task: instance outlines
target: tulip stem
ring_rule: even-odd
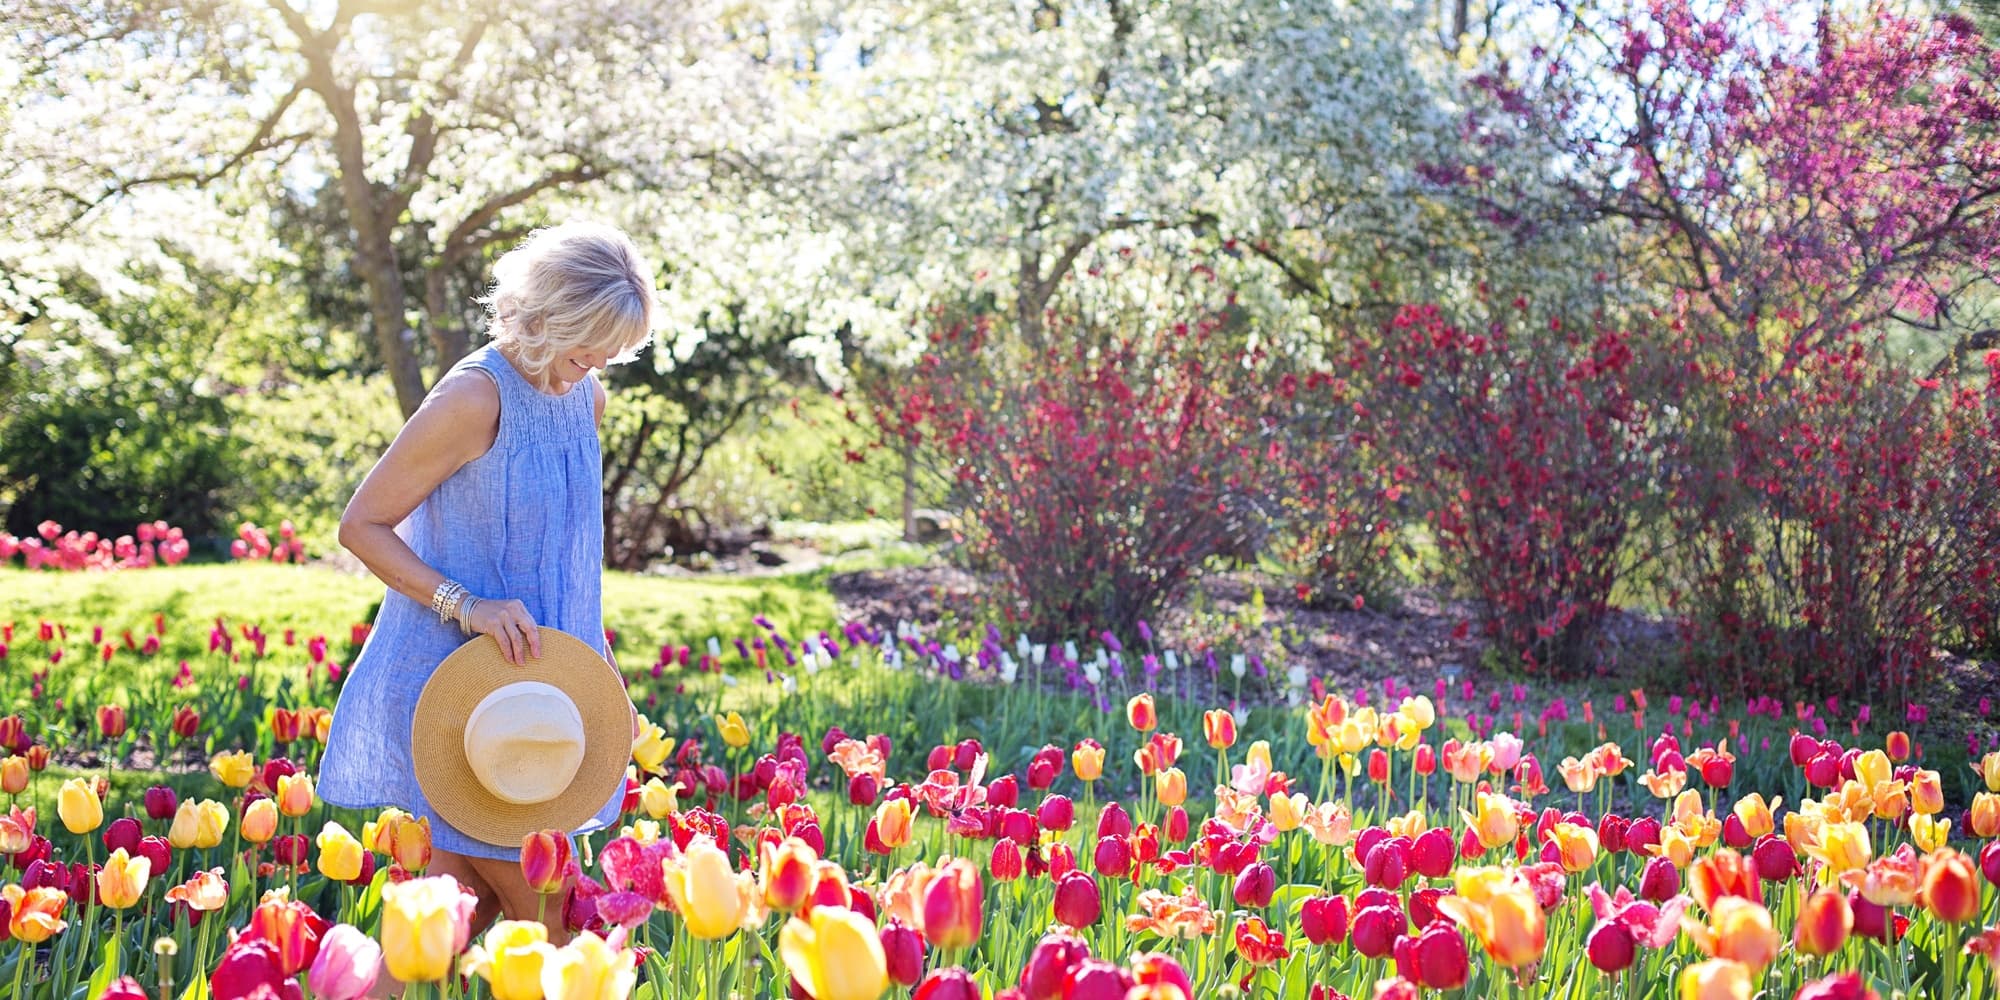
[[[26,967],[34,960],[37,946],[24,940],[21,944],[19,960],[17,962],[10,996],[17,998],[22,997],[22,982]]]

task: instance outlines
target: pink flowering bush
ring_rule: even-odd
[[[28,570],[46,569],[63,570],[147,568],[156,565],[175,565],[187,558],[190,546],[181,529],[160,521],[141,523],[129,534],[112,539],[90,532],[65,531],[62,524],[46,519],[39,525],[35,536],[20,538],[0,531],[0,566],[9,565],[18,554]]]

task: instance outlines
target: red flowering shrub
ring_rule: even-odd
[[[1984,378],[1954,386],[1912,375],[1861,343],[1809,352],[1787,379],[1760,390],[1731,393],[1726,375],[1707,372],[1714,398],[1727,400],[1726,461],[1708,463],[1676,513],[1686,569],[1686,589],[1677,595],[1691,652],[1714,684],[1764,693],[1816,692],[1899,703],[1930,680],[1934,644],[1954,626],[1964,640],[1991,642],[2000,547],[1993,525],[2000,507],[2000,352],[1988,352]]]
[[[1048,635],[1107,628],[1124,632],[1174,598],[1206,559],[1255,546],[1275,513],[1299,385],[1262,351],[1242,351],[1243,333],[1226,305],[1181,323],[1131,330],[1100,320],[1051,319],[1048,348],[1037,353],[999,335],[991,315],[940,325],[889,417],[892,433],[942,453],[968,514],[971,554],[998,570],[1005,583],[1006,615]]]
[[[1372,417],[1398,457],[1399,469],[1419,491],[1449,581],[1476,596],[1482,609],[1481,627],[1504,659],[1535,673],[1575,675],[1590,665],[1591,646],[1625,562],[1627,536],[1644,514],[1658,455],[1648,424],[1659,399],[1634,392],[1638,366],[1631,337],[1618,332],[1573,330],[1551,319],[1546,332],[1534,329],[1524,302],[1517,299],[1513,313],[1480,332],[1455,326],[1434,306],[1408,306],[1393,320],[1377,348],[1364,349],[1351,363],[1375,383],[1369,397]]]
[[[1406,550],[1401,535],[1410,471],[1383,443],[1361,397],[1365,387],[1347,378],[1320,377],[1309,380],[1309,394],[1301,401],[1311,412],[1307,429],[1288,456],[1287,478],[1292,485],[1286,500],[1285,529],[1272,541],[1272,552],[1299,578],[1298,595],[1306,606],[1316,608],[1347,606],[1392,607],[1397,603],[1398,568],[1395,559]]]

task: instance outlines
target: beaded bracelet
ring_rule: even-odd
[[[447,579],[440,583],[432,595],[431,608],[439,617],[440,624],[448,623],[453,620],[464,597],[468,595],[467,588],[455,581]]]

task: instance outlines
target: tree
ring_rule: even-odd
[[[773,75],[760,66],[759,23],[738,8],[716,3],[525,2],[350,0],[312,6],[290,2],[83,4],[28,0],[11,29],[33,132],[23,131],[12,153],[37,167],[15,185],[29,188],[24,212],[46,240],[116,217],[133,196],[152,187],[199,188],[246,209],[271,201],[274,190],[328,179],[338,188],[353,272],[366,288],[369,326],[404,413],[412,412],[424,396],[423,355],[442,369],[464,354],[471,343],[460,304],[470,290],[453,284],[466,262],[525,233],[559,197],[647,188],[681,193],[720,173],[746,167],[743,136]],[[416,257],[422,284],[414,287],[398,263],[406,255]]]

